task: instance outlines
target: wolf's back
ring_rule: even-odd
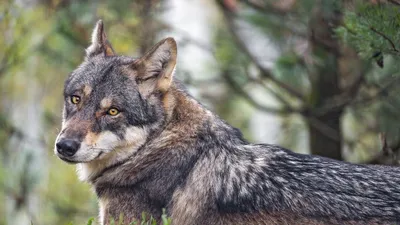
[[[214,159],[210,154],[203,158],[199,168],[195,169],[192,176],[198,179],[193,181],[195,187],[187,188],[188,192],[199,193],[199,182],[204,182],[203,185],[210,185],[208,196],[204,193],[206,199],[211,199],[209,203],[205,203],[204,208],[213,208],[216,212],[209,212],[204,215],[215,215],[214,219],[210,216],[205,216],[205,220],[213,220],[209,224],[353,224],[395,224],[400,223],[400,177],[398,168],[393,167],[366,165],[357,165],[338,161],[316,156],[297,154],[279,147],[271,145],[230,145],[229,141],[222,142],[218,140],[214,143],[226,143],[222,145],[218,145]]]

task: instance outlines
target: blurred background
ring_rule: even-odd
[[[186,84],[190,93],[231,124],[240,128],[249,141],[277,144],[301,153],[314,154],[351,162],[398,165],[400,146],[400,0],[241,0],[118,0],[90,1],[67,0],[2,0],[0,6],[0,225],[55,224],[85,224],[89,217],[97,217],[97,201],[89,186],[78,181],[74,166],[66,164],[54,156],[52,148],[61,123],[63,83],[67,75],[83,61],[85,47],[89,45],[90,35],[96,20],[103,19],[108,36],[118,54],[139,56],[164,37],[173,36],[178,42],[178,62],[176,76]]]

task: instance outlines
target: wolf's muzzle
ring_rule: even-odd
[[[72,156],[76,153],[80,146],[80,142],[70,139],[62,139],[56,143],[57,152],[61,155],[63,156],[70,157]]]

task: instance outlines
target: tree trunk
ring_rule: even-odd
[[[45,172],[47,168],[46,148],[41,139],[43,132],[42,116],[43,112],[41,107],[37,102],[41,94],[41,88],[34,79],[26,77],[29,79],[29,87],[22,96],[28,96],[30,97],[13,99],[13,102],[8,102],[9,110],[7,115],[10,115],[9,120],[19,132],[14,133],[9,139],[4,158],[6,171],[5,178],[7,182],[5,186],[6,202],[5,200],[6,212],[6,218],[7,224],[22,225],[37,223],[37,216],[39,213],[41,202],[38,185],[44,178]]]
[[[314,108],[320,107],[330,99],[335,96],[341,94],[341,89],[339,84],[340,72],[339,66],[340,48],[338,41],[334,37],[334,29],[341,23],[341,15],[335,7],[325,5],[324,0],[316,3],[310,22],[310,44],[314,58],[313,66],[314,72],[310,74],[312,86],[310,104]],[[343,112],[343,108],[328,112],[323,115],[316,115],[312,117],[312,120],[308,120],[310,147],[311,153],[335,159],[342,160],[342,136],[340,126],[340,119]],[[328,129],[332,135],[327,135],[320,126],[316,126],[315,121],[316,121],[325,128],[324,130]]]
[[[310,144],[311,154],[318,155],[335,159],[343,160],[342,151],[341,152],[342,146],[342,137],[341,139],[342,134],[340,128],[340,120],[343,111],[338,111],[334,112],[331,112],[323,116],[314,118],[323,122],[325,126],[329,127],[330,129],[337,134],[338,140],[332,137],[323,132],[318,128],[317,129],[313,123],[308,120],[309,134],[309,138]]]
[[[156,35],[161,29],[157,22],[155,16],[156,11],[157,12],[158,8],[157,4],[160,4],[161,0],[140,0],[135,2],[135,6],[141,22],[138,28],[139,36],[139,55],[143,55],[155,44],[157,36]]]

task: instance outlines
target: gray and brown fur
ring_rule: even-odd
[[[65,161],[78,164],[78,172],[81,178],[92,185],[99,199],[101,224],[108,224],[110,217],[117,218],[122,214],[125,221],[138,220],[143,212],[160,219],[163,207],[175,225],[205,224],[400,224],[400,169],[392,167],[350,164],[316,156],[297,154],[277,146],[265,144],[252,144],[243,139],[240,131],[230,126],[191,97],[173,76],[177,53],[176,42],[171,38],[163,39],[143,57],[136,59],[115,55],[104,33],[103,23],[99,21],[94,31],[92,44],[87,50],[87,56],[84,62],[70,75],[65,83],[64,95],[65,99],[63,126],[56,143],[67,139],[79,144],[73,156],[65,156],[62,149],[55,149],[56,154]],[[110,107],[117,107],[121,113],[113,117],[106,113]],[[78,95],[81,100],[76,106],[70,102],[71,95]]]

